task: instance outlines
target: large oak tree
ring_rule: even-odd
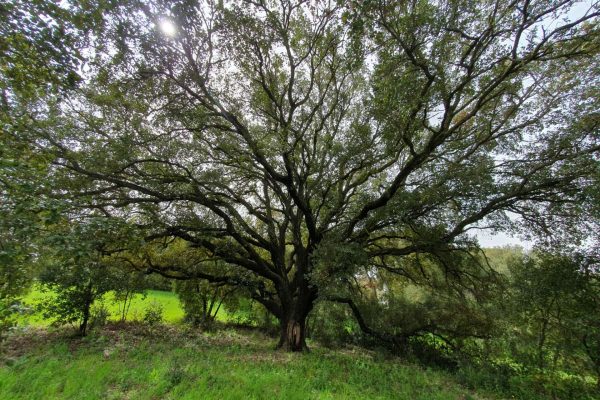
[[[359,267],[408,277],[426,276],[414,262],[420,255],[446,275],[477,293],[477,275],[464,268],[469,252],[477,251],[474,229],[515,230],[573,236],[585,229],[586,193],[598,168],[597,60],[598,45],[597,6],[572,8],[572,1],[322,1],[123,1],[97,12],[98,17],[81,52],[88,59],[79,69],[80,87],[29,113],[37,124],[18,134],[54,156],[53,195],[67,198],[75,208],[99,211],[113,218],[124,218],[145,230],[148,238],[179,237],[214,259],[236,267],[251,279],[147,261],[146,269],[179,278],[193,277],[245,286],[281,322],[281,346],[295,351],[305,348],[305,320],[319,296],[349,304],[366,331],[370,331],[349,291],[330,290],[353,280]]]

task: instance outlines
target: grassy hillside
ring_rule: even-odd
[[[402,399],[412,400],[481,399],[488,398],[474,393],[458,385],[450,375],[384,357],[376,353],[359,350],[334,351],[315,347],[310,354],[292,354],[273,351],[274,340],[255,332],[240,332],[230,329],[213,333],[206,333],[165,326],[152,328],[134,324],[122,326],[108,326],[84,339],[69,337],[70,331],[57,331],[53,333],[40,329],[33,334],[13,336],[0,354],[0,398],[5,400],[22,399],[277,399]]]

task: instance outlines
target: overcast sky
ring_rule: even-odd
[[[484,231],[478,231],[477,236],[479,242],[482,247],[494,247],[510,245],[519,245],[527,249],[532,248],[533,242],[522,240],[515,236],[511,236],[505,233],[501,233],[493,235]],[[589,10],[594,1],[586,0],[574,5],[568,14],[568,18],[572,20],[580,18],[586,14]]]
[[[508,235],[504,233],[501,233],[494,235],[489,234],[484,232],[480,232],[477,236],[479,242],[482,247],[497,247],[511,245],[519,245],[526,249],[530,249],[533,245],[533,243],[529,241],[525,241]]]

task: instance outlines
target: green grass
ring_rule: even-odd
[[[137,294],[132,301],[127,318],[130,321],[141,320],[147,307],[154,302],[159,303],[163,308],[163,315],[165,322],[174,323],[180,323],[185,315],[176,293],[164,291],[148,290],[145,295]],[[23,302],[28,306],[33,306],[38,303],[51,300],[55,294],[48,292],[43,292],[38,288],[34,288],[23,298]],[[120,319],[121,315],[119,308],[120,304],[116,303],[112,292],[104,296],[103,302],[108,309],[110,314],[110,320],[116,321]],[[44,326],[48,326],[51,321],[44,319],[42,315],[35,313],[33,314],[20,317],[18,321],[19,325]],[[221,319],[226,319],[226,314],[220,312]]]
[[[0,399],[19,399],[283,399],[408,399],[412,400],[483,399],[483,397],[457,384],[449,374],[386,358],[375,353],[357,349],[338,352],[316,347],[308,354],[292,354],[273,351],[274,340],[257,333],[226,330],[203,334],[180,327],[147,328],[137,324],[100,330],[83,339],[70,338],[62,331],[53,334],[43,330],[12,336],[4,353],[4,365],[0,364]]]

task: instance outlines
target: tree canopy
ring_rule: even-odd
[[[147,243],[164,238],[179,238],[204,255],[192,269],[137,256],[138,268],[181,279],[194,278],[243,286],[281,322],[281,345],[295,351],[305,348],[305,321],[318,298],[348,303],[359,319],[360,311],[352,298],[360,274],[395,274],[418,284],[434,280],[461,287],[476,299],[480,283],[494,275],[478,254],[476,230],[515,231],[543,238],[561,238],[573,242],[587,235],[598,174],[598,6],[585,7],[570,1],[318,1],[147,1],[85,3],[91,18],[81,20],[81,5],[64,3],[73,14],[53,13],[54,25],[81,58],[66,74],[67,84],[56,82],[64,90],[46,93],[35,104],[18,102],[18,87],[3,78],[3,105],[20,114],[6,123],[8,136],[46,155],[50,162],[42,194],[65,202],[75,220],[93,216],[120,219],[142,231]],[[47,31],[26,31],[33,42]],[[51,58],[60,47],[38,50]],[[227,266],[221,273],[213,268],[215,260]]]

